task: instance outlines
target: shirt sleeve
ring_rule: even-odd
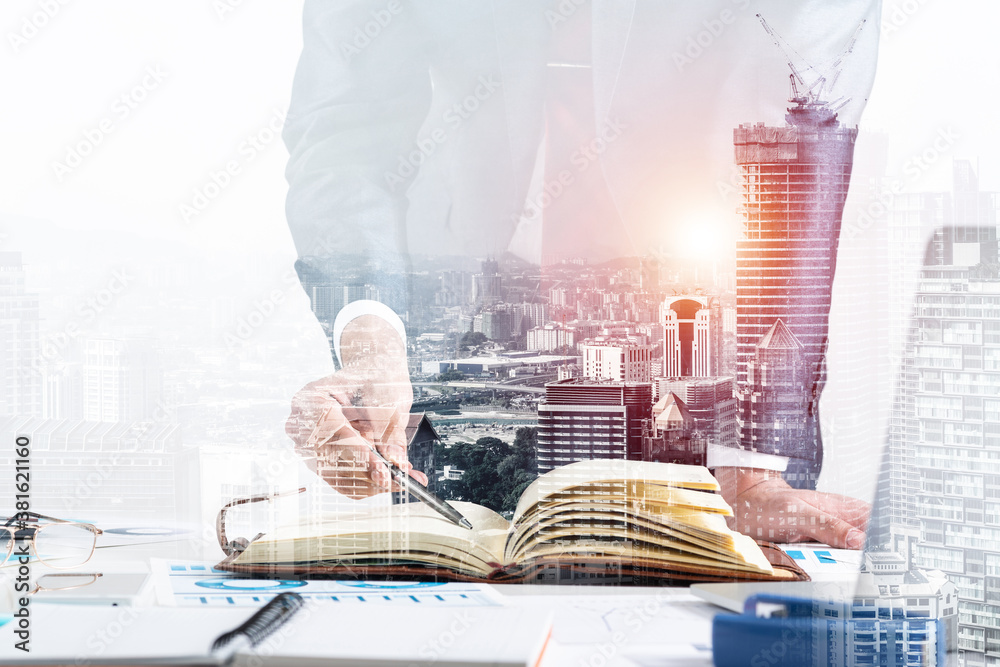
[[[715,444],[710,444],[707,451],[707,467],[711,469],[727,467],[752,468],[770,470],[780,472],[785,472],[788,466],[789,459],[787,457],[724,446]]]
[[[303,48],[297,69],[283,138],[290,154],[286,174],[289,187],[285,211],[301,265],[316,266],[329,257],[358,256],[376,271],[394,273],[405,270],[405,193],[414,174],[397,168],[401,157],[410,151],[429,109],[431,91],[428,46],[417,21],[403,15],[413,9],[402,0],[305,0]]]
[[[334,352],[338,365],[343,366],[341,356],[340,339],[346,326],[353,320],[364,315],[373,315],[379,317],[391,325],[399,335],[405,346],[406,340],[405,328],[401,319],[389,306],[373,300],[358,300],[348,304],[339,311],[334,321],[332,338]]]

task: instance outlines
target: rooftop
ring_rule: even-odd
[[[787,327],[781,319],[778,319],[771,328],[761,339],[757,344],[758,349],[768,349],[772,350],[783,349],[801,350],[805,348]]]

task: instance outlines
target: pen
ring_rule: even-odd
[[[439,498],[380,453],[375,446],[371,444],[371,449],[382,462],[389,468],[392,479],[407,491],[443,516],[457,525],[471,530],[474,526],[463,515],[445,501]]]
[[[240,626],[219,636],[212,645],[212,655],[219,665],[228,665],[239,652],[256,646],[284,623],[304,605],[304,600],[301,595],[293,592],[285,592],[276,596]]]
[[[461,527],[472,530],[473,526],[464,516],[450,505],[432,493],[428,489],[417,482],[380,452],[373,442],[361,436],[378,459],[388,467],[392,480],[447,519]],[[321,424],[337,404],[330,404],[322,414],[309,438],[309,443],[317,447],[320,443],[316,438]],[[394,426],[390,418],[386,431],[380,437],[385,438]],[[355,430],[349,419],[347,428],[351,429],[352,434],[360,436],[360,432]]]

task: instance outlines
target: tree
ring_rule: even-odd
[[[486,336],[481,332],[473,332],[472,331],[464,333],[460,341],[460,349],[467,349],[471,347],[477,347],[485,344],[488,340]]]
[[[464,373],[456,369],[448,369],[448,370],[438,375],[435,381],[441,382],[460,381],[464,379],[465,377]]]
[[[461,493],[463,499],[501,512],[503,499],[501,487],[502,481],[498,472],[501,464],[512,452],[508,444],[494,437],[482,437],[474,444],[464,443],[454,448],[453,459],[464,472],[457,490]]]
[[[507,487],[502,506],[504,510],[513,513],[521,494],[538,477],[536,456],[537,444],[537,428],[521,427],[516,430],[511,456],[501,464],[500,476],[506,480]]]
[[[461,479],[444,485],[442,493],[446,499],[468,501],[487,507],[507,516],[511,516],[522,492],[537,476],[535,450],[537,443],[537,428],[521,427],[516,432],[513,446],[490,435],[479,439],[474,443],[460,443],[449,448],[439,445],[435,452],[435,462],[440,466],[449,465],[464,471]]]
[[[537,441],[537,428],[527,427],[519,427],[515,433],[515,439],[513,445],[513,454],[517,459],[519,464],[519,468],[532,473],[537,476],[537,463],[536,459]]]
[[[1000,264],[996,263],[982,262],[969,268],[970,279],[974,281],[991,281],[1000,279]]]

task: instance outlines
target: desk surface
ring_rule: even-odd
[[[553,624],[552,640],[542,664],[549,667],[563,665],[603,667],[645,665],[711,665],[711,619],[720,610],[696,597],[686,588],[615,587],[579,585],[554,586],[536,585],[489,585],[484,587],[498,596],[504,605],[543,608],[552,614]],[[99,548],[91,562],[85,567],[88,571],[111,573],[149,572],[152,559],[212,563],[219,559],[218,547],[193,534],[147,544],[140,537],[131,542],[119,540],[115,545]],[[814,575],[822,576],[821,559],[812,558],[801,563]],[[39,565],[33,576],[38,577],[46,569]]]

